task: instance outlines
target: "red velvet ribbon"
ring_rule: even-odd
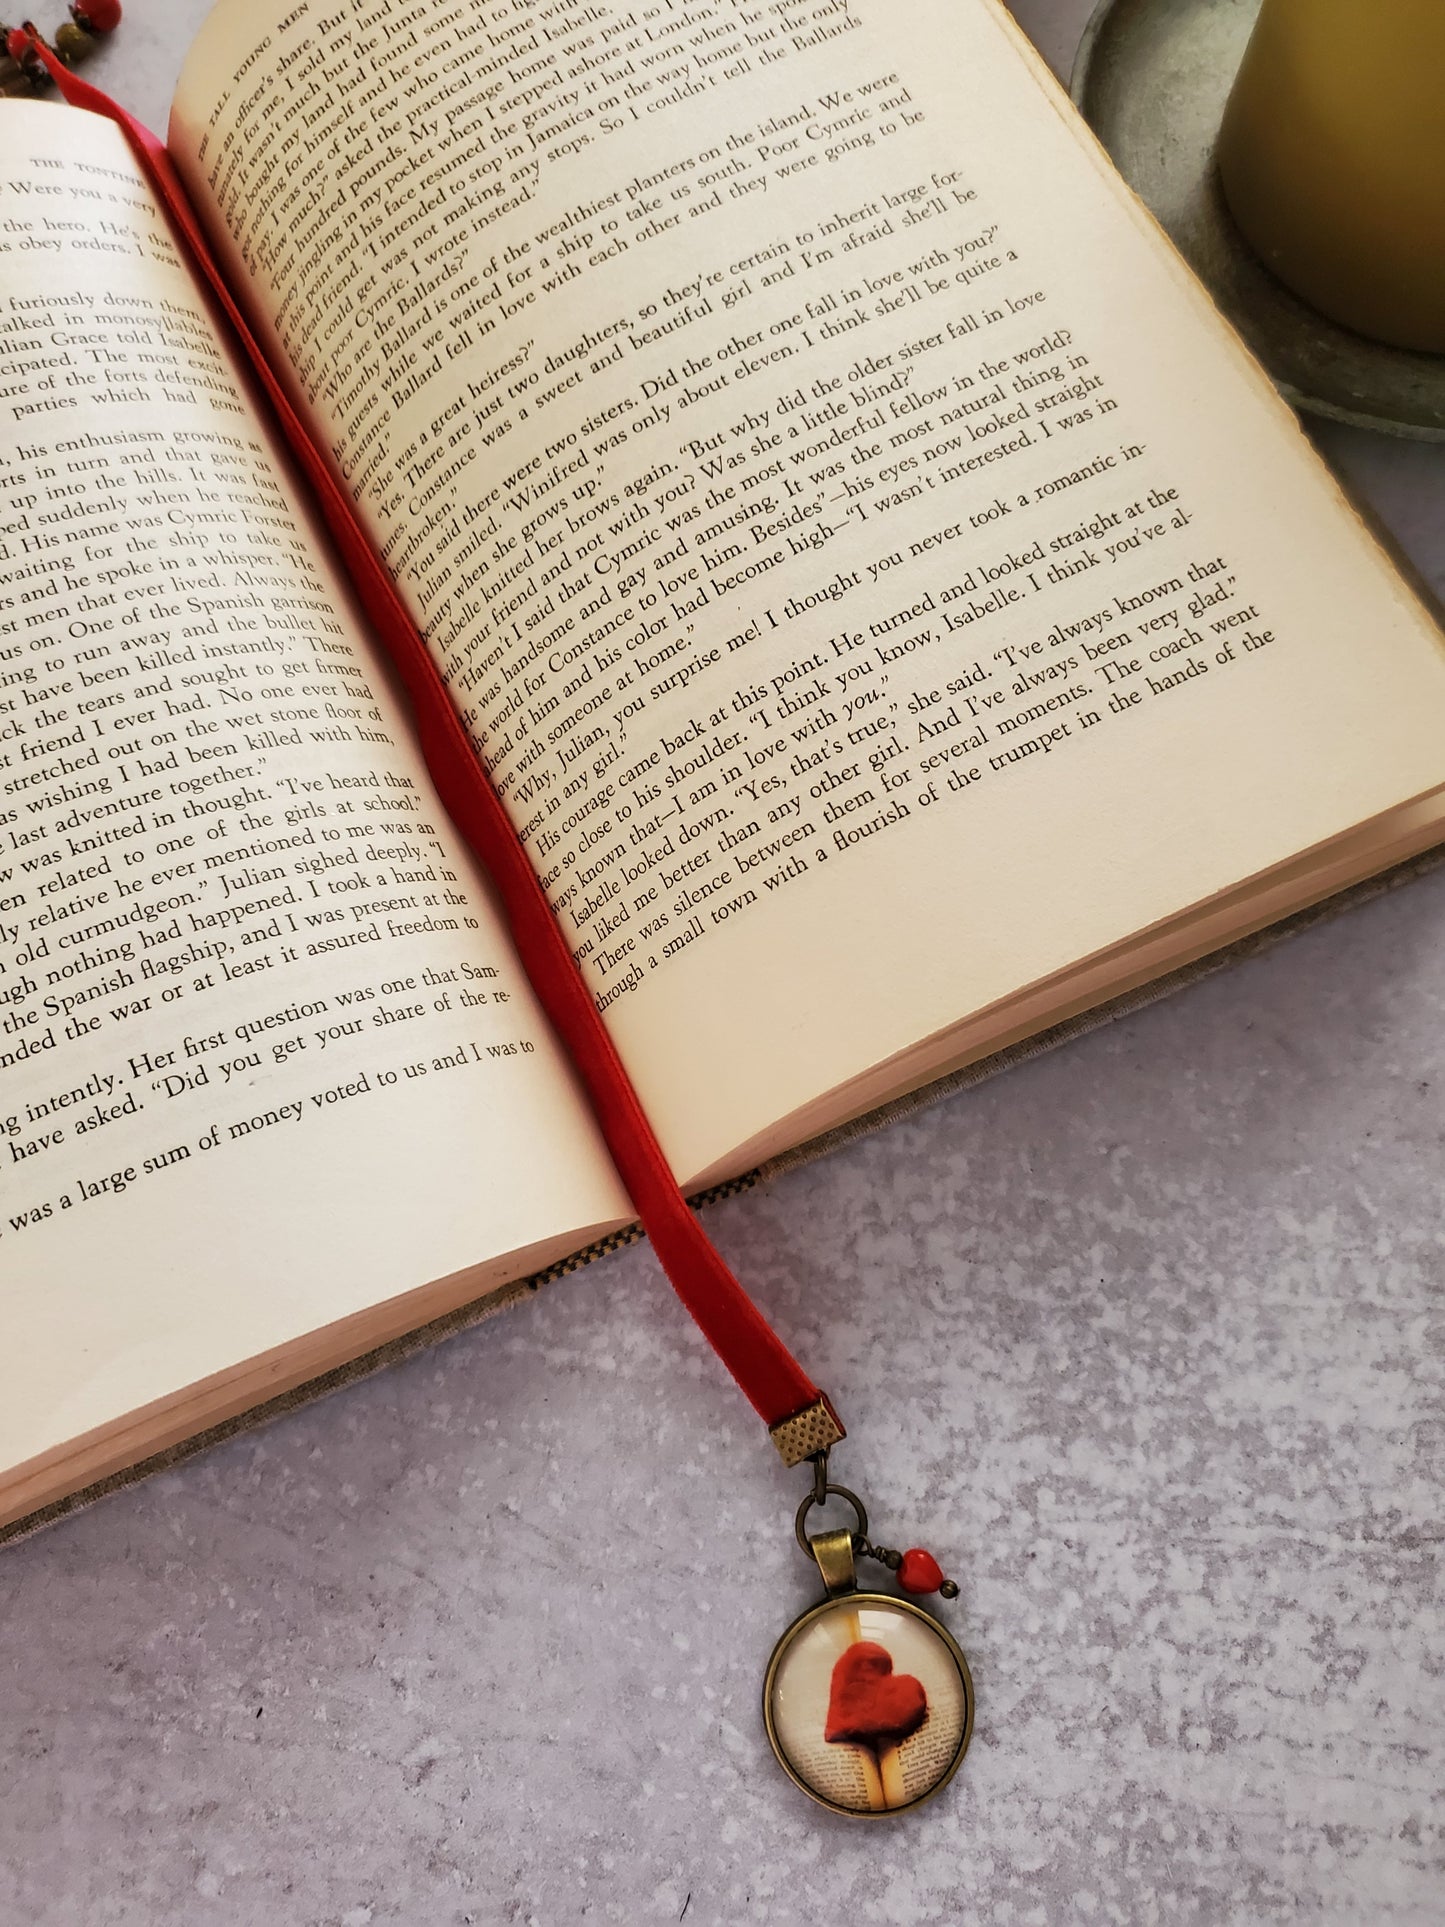
[[[709,1239],[684,1198],[545,896],[529,857],[457,715],[454,705],[419,632],[344,493],[231,295],[164,144],[104,94],[66,69],[43,45],[40,54],[68,103],[111,119],[121,127],[263,386],[283,432],[310,486],[371,622],[398,670],[413,705],[418,740],[442,801],[469,846],[490,872],[501,897],[517,951],[541,1004],[581,1078],[606,1145],[665,1271],[681,1300],[761,1417],[771,1426],[819,1400],[819,1391],[759,1312]]]

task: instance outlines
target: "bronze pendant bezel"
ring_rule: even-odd
[[[954,1778],[968,1750],[975,1722],[975,1693],[967,1659],[957,1640],[937,1618],[910,1600],[886,1593],[857,1591],[825,1597],[796,1618],[780,1636],[773,1649],[765,1675],[762,1697],[763,1723],[775,1757],[788,1778],[815,1803],[849,1820],[887,1821],[915,1811],[936,1797]],[[870,1605],[887,1608],[922,1621],[944,1646],[958,1673],[964,1697],[964,1721],[957,1748],[946,1770],[928,1790],[902,1805],[875,1810],[848,1807],[825,1797],[813,1788],[792,1765],[781,1742],[773,1716],[773,1688],[785,1654],[806,1629],[826,1614]]]

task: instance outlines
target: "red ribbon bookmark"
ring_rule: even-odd
[[[312,489],[357,592],[410,697],[424,757],[450,817],[497,885],[515,945],[537,997],[581,1077],[606,1145],[665,1271],[678,1296],[769,1428],[789,1464],[845,1435],[832,1407],[769,1325],[721,1257],[685,1200],[544,894],[529,857],[456,713],[441,675],[345,494],[299,416],[223,279],[166,148],[151,132],[97,89],[70,72],[42,43],[40,55],[67,102],[118,123],[185,243],[197,271],[222,308],[275,411],[280,427]]]

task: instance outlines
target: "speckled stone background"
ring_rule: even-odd
[[[774,1637],[817,1590],[790,1536],[796,1490],[641,1250],[619,1254],[490,1325],[0,1554],[0,1919],[9,1927],[493,1927],[493,1923],[982,1923],[1438,1923],[1445,1915],[1441,1780],[1445,1733],[1440,1572],[1442,1141],[1445,1136],[1445,875],[1437,875],[711,1215],[717,1238],[855,1426],[845,1471],[874,1498],[876,1531],[935,1546],[964,1582],[951,1618],[973,1657],[980,1716],[969,1762],[945,1799],[889,1830],[823,1816],[776,1773],[757,1716],[761,1672]],[[1445,451],[1337,431],[1324,449],[1371,496],[1438,586],[1445,577]],[[128,24],[97,75],[160,124],[179,52],[205,8],[195,0],[130,0]],[[1069,63],[1087,0],[1029,0],[1018,12],[1057,67]]]

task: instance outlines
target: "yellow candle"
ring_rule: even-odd
[[[1445,353],[1445,0],[1265,0],[1220,129],[1219,164],[1228,205],[1254,250],[1279,278],[1319,311],[1364,334],[1403,347]]]

